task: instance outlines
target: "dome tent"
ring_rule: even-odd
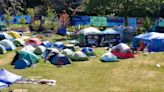
[[[7,39],[7,40],[11,40],[11,42],[14,38],[8,34],[4,32],[5,33],[0,33],[0,40]]]
[[[102,55],[100,60],[103,62],[113,62],[118,61],[118,59],[115,55],[110,52],[108,52]]]
[[[18,59],[17,62],[16,60],[14,64],[15,68],[16,69],[24,69],[30,66],[30,64],[27,60],[23,59]]]
[[[43,53],[41,56],[42,58],[47,59],[50,57],[50,56],[59,54],[59,50],[55,48],[47,48]]]
[[[72,51],[76,51],[75,46],[74,44],[65,44],[65,49],[71,49]]]
[[[127,45],[123,43],[121,43],[117,45],[112,48],[112,53],[118,57],[119,58],[125,59],[126,58],[133,58],[134,56],[132,51],[130,47]]]
[[[19,33],[12,31],[11,30],[8,34],[12,36],[12,37],[16,39],[17,38],[21,38],[21,35]]]
[[[83,47],[81,51],[87,55],[88,56],[95,56],[95,53],[93,52],[93,48],[88,47],[84,47],[84,49]]]
[[[29,51],[21,50],[19,51],[18,51],[13,60],[11,64],[14,65],[16,61],[20,59],[24,59],[28,61],[30,64],[31,65],[33,65],[38,62],[40,58],[38,56],[31,52]]]
[[[0,45],[0,54],[2,54],[6,53],[6,50],[4,46]]]
[[[31,45],[27,45],[25,46],[20,50],[31,51],[29,52],[34,52],[35,49],[36,48]]]
[[[51,48],[53,44],[52,42],[47,41],[43,41],[42,44],[44,46],[47,48]]]
[[[16,48],[12,41],[5,39],[1,41],[0,40],[0,45],[4,46],[7,51],[15,50]]]
[[[74,52],[70,49],[65,49],[62,51],[62,55],[63,54],[70,58],[73,54]]]
[[[28,40],[25,44],[27,45],[31,45],[35,47],[41,45],[43,43],[37,38],[32,38]]]
[[[71,58],[72,61],[84,61],[88,60],[88,58],[83,52],[79,51],[78,51],[74,53]]]
[[[36,48],[34,51],[35,54],[40,55],[46,50],[46,47],[45,47],[41,45],[37,47]]]
[[[62,42],[58,42],[54,43],[54,46],[52,47],[58,48],[56,49],[60,50],[64,49],[64,43]]]
[[[8,85],[6,83],[0,82],[0,89],[2,89],[6,87],[8,87]]]
[[[71,63],[68,57],[62,54],[59,54],[51,56],[48,60],[50,60],[51,63],[55,65],[64,65],[71,64]]]
[[[16,45],[15,46],[19,47],[20,46],[24,46],[25,44],[25,43],[22,39],[18,38],[16,39],[12,42]]]

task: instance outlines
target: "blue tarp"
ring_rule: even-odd
[[[137,26],[137,18],[128,18],[128,26],[131,26],[136,28]]]
[[[0,82],[0,89],[7,87],[9,86],[5,83],[1,82]]]
[[[62,27],[58,29],[58,34],[63,35],[63,36],[67,34],[67,32],[66,27]]]
[[[1,69],[0,72],[0,82],[6,83],[6,84],[10,85],[16,82],[17,81],[22,79],[22,76],[17,75],[8,71],[4,69]]]
[[[149,33],[141,34],[137,36],[136,35],[133,39],[133,47],[135,48],[139,47],[139,42],[142,40],[143,41],[145,46],[148,46],[148,50],[150,51],[161,52],[159,51],[164,51],[164,33],[161,33],[151,32]]]
[[[90,25],[90,16],[73,16],[72,21],[72,25],[76,26],[79,25]]]
[[[125,24],[125,18],[120,18],[122,17],[118,18],[107,18],[107,22],[109,27],[120,26]]]

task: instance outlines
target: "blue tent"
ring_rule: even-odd
[[[15,65],[15,69],[24,69],[30,66],[30,63],[25,59],[19,59],[13,64]]]
[[[8,34],[6,33],[0,33],[0,40],[7,39],[12,41],[14,38]]]
[[[58,29],[58,34],[62,35],[66,35],[67,32],[66,27],[62,27]]]
[[[60,50],[64,49],[64,43],[62,42],[58,42],[54,43],[54,46],[52,47],[58,48],[56,49]]]
[[[0,89],[7,87],[9,86],[5,83],[1,82],[0,82]]]
[[[145,46],[147,46],[149,51],[153,51],[157,52],[164,51],[164,33],[161,33],[151,32],[149,33],[141,34],[137,36],[136,35],[133,39],[133,47],[135,48],[139,47],[139,42],[142,40],[143,41]]]
[[[52,64],[57,65],[64,65],[71,64],[71,63],[68,57],[62,54],[57,54],[59,55],[55,55],[51,57],[49,58],[51,59],[49,59]]]
[[[42,45],[46,47],[47,48],[51,48],[53,44],[51,43],[53,42],[45,41],[41,43],[43,44]]]
[[[13,43],[12,41],[5,39],[1,41],[0,40],[0,45],[4,46],[6,50],[11,51],[11,50],[15,50],[16,48],[16,47]]]
[[[22,76],[17,75],[8,71],[4,69],[1,69],[0,72],[0,82],[6,83],[6,84],[10,85],[16,82],[17,81],[22,79]]]
[[[101,32],[104,34],[121,34],[119,32],[113,29],[107,29]]]
[[[94,51],[93,53],[93,48],[89,47],[84,47],[84,49],[83,47],[81,51],[87,55],[88,56],[95,56]]]

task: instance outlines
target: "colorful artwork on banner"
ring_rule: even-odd
[[[93,26],[107,26],[107,18],[105,17],[101,17],[93,16],[95,17],[90,17],[90,24]]]

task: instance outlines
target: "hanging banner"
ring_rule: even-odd
[[[128,18],[128,26],[137,27],[137,19],[135,18]]]
[[[93,26],[107,26],[107,18],[105,17],[99,17],[93,16],[95,17],[90,17],[90,24]]]
[[[125,18],[121,17],[117,18],[113,17],[109,18],[111,17],[108,17],[107,22],[108,22],[108,26],[111,27],[124,25],[125,23]]]

